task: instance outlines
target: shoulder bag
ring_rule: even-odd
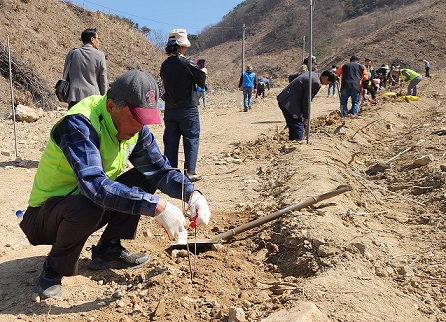
[[[55,93],[57,97],[60,102],[68,103],[68,96],[70,83],[67,80],[68,73],[71,63],[71,56],[68,64],[66,69],[64,70],[63,77],[62,79],[58,80],[55,86]]]

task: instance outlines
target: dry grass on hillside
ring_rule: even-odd
[[[158,49],[147,41],[143,34],[133,30],[122,22],[108,15],[98,12],[91,12],[70,4],[52,0],[34,0],[30,1],[12,0],[3,0],[0,4],[2,12],[0,16],[0,43],[6,45],[9,35],[11,52],[17,62],[27,66],[37,75],[44,78],[51,87],[61,77],[66,53],[71,49],[82,45],[80,38],[81,32],[87,28],[97,28],[101,41],[100,49],[106,53],[108,70],[108,76],[110,81],[129,68],[140,67],[145,69],[157,76],[159,72],[159,67],[165,55]],[[0,99],[1,114],[8,114],[4,111],[9,109],[9,79],[0,77],[0,93],[4,93]],[[26,96],[18,86],[16,89],[17,103],[29,103],[20,100],[19,97]]]
[[[375,66],[385,63],[389,64],[395,61],[402,62],[420,71],[424,68],[419,59],[426,58],[431,62],[433,68],[440,65],[445,58],[446,44],[444,29],[446,22],[444,15],[446,11],[446,3],[438,0],[423,0],[397,8],[384,8],[358,18],[342,22],[333,3],[325,5],[324,1],[318,2],[314,12],[313,24],[314,52],[318,62],[317,70],[320,71],[334,64],[338,65],[347,61],[353,53],[372,58]],[[306,9],[302,9],[290,23],[290,27],[297,28],[301,31],[302,38],[296,39],[294,47],[285,50],[287,42],[283,42],[284,47],[280,47],[274,42],[268,45],[268,36],[285,17],[292,12],[292,1],[287,0],[266,15],[271,19],[259,19],[255,29],[251,28],[245,39],[245,63],[253,64],[256,73],[270,76],[274,82],[283,80],[288,74],[297,70],[302,60],[302,45],[303,35],[306,35],[306,47],[308,48],[308,31],[309,15]],[[204,51],[200,55],[207,59],[210,75],[210,84],[216,87],[235,89],[241,72],[242,44],[241,40],[227,42]],[[279,39],[288,35],[287,30],[280,27],[274,36]]]

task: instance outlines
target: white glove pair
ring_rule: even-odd
[[[154,217],[161,225],[165,230],[168,235],[169,239],[173,240],[178,235],[185,230],[186,220],[182,212],[179,208],[167,201],[166,202],[166,207],[160,214]],[[192,194],[189,204],[191,215],[191,227],[194,228],[198,225],[208,225],[210,218],[210,210],[204,196],[197,192]]]

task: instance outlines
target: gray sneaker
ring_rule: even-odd
[[[34,292],[38,294],[41,299],[52,298],[57,298],[62,295],[61,286],[61,281],[62,277],[55,271],[51,267],[45,259],[42,272],[39,277],[38,281],[34,288]]]
[[[119,240],[113,240],[100,247],[93,245],[92,248],[92,260],[89,265],[89,268],[93,270],[100,270],[112,268],[113,269],[133,269],[141,267],[147,263],[150,259],[149,255],[142,253],[131,253],[126,249],[122,246]]]

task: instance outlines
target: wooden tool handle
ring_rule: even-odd
[[[302,202],[287,207],[275,212],[242,225],[229,230],[225,232],[215,236],[208,241],[211,242],[217,242],[245,231],[259,226],[268,222],[276,219],[280,217],[284,214],[294,210],[298,210],[309,206],[316,203],[333,197],[351,190],[353,188],[349,185],[339,185],[336,189],[329,191],[317,196],[310,197]]]

